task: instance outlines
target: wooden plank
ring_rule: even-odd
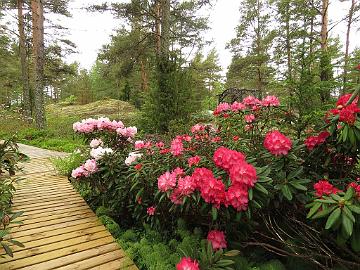
[[[62,228],[70,227],[74,225],[90,223],[97,221],[97,218],[98,217],[95,216],[86,218],[83,219],[66,222],[59,224],[51,225],[46,227],[36,228],[24,231],[20,230],[18,231],[11,232],[11,235],[15,238],[28,235],[33,235],[38,233],[43,234],[48,231],[50,231]]]
[[[17,219],[17,221],[21,221],[26,225],[55,219],[77,215],[90,212],[93,213],[87,206],[83,206],[85,207],[74,208],[67,211],[55,212],[50,213],[48,212],[43,213],[36,215],[22,217],[22,216]],[[9,228],[19,225],[14,224],[16,225],[10,225]]]
[[[74,263],[56,269],[59,270],[83,270],[88,269],[91,267],[97,267],[100,265],[108,263],[106,262],[117,260],[118,264],[127,264],[129,260],[128,258],[124,257],[125,255],[124,251],[120,250],[115,250],[95,257],[84,260]],[[115,268],[119,270],[119,267]],[[131,260],[130,261],[132,264]]]
[[[42,196],[48,194],[54,194],[59,193],[59,189],[55,187],[51,188],[43,189],[37,190],[39,191],[33,190],[24,192],[23,193],[21,189],[16,189],[16,196],[22,197],[26,197],[29,196],[29,193],[33,194],[35,196]],[[63,188],[62,187],[61,192],[76,192],[70,185],[69,187]]]
[[[71,226],[64,228],[48,231],[46,232],[29,235],[27,235],[15,238],[17,240],[25,244],[25,247],[27,242],[31,242],[36,240],[45,239],[56,236],[60,236],[64,234],[80,232],[83,232],[90,228],[95,227],[102,226],[103,229],[106,230],[99,220],[93,223],[84,223]]]
[[[64,202],[66,201],[60,201],[52,203],[44,202],[46,203],[39,203],[26,206],[19,206],[15,205],[12,209],[14,211],[28,211],[44,209],[53,208],[61,206],[65,206],[71,204],[82,202],[83,202],[83,200],[82,198],[78,198],[70,201]]]
[[[15,205],[21,205],[34,204],[34,203],[39,201],[43,202],[47,202],[59,200],[63,200],[75,198],[80,198],[82,197],[74,192],[71,194],[59,194],[51,196],[39,197],[34,197],[31,195],[27,198],[24,199],[14,198],[13,203]]]
[[[110,233],[104,229],[103,225],[98,225],[94,227],[88,227],[84,229],[78,229],[77,231],[66,233],[62,233],[58,235],[42,238],[44,237],[42,237],[38,239],[29,239],[29,237],[25,237],[21,238],[26,241],[25,242],[21,241],[25,244],[24,248],[12,245],[13,251],[15,255],[15,258],[17,258],[16,252],[21,251],[22,251],[37,247],[42,246],[53,243],[82,236],[89,236],[95,233],[101,232],[105,232],[108,236]],[[1,252],[0,251],[0,255],[5,253],[5,251]]]
[[[36,228],[47,227],[51,225],[68,222],[81,219],[92,217],[94,217],[94,213],[90,211],[91,212],[86,213],[82,213],[77,215],[56,219],[45,221],[40,222],[31,224],[27,224],[25,223],[21,225],[16,225],[18,226],[13,227],[12,231],[16,232],[17,231],[22,230],[20,231],[25,231],[30,230]]]
[[[108,237],[99,239],[80,244],[65,248],[29,257],[3,264],[4,269],[13,270],[11,269],[34,270],[40,270],[53,269],[62,266],[67,265],[73,262],[76,262],[111,251],[117,250],[118,248],[117,244],[113,242],[112,237]]]
[[[110,236],[106,231],[102,230],[102,231],[87,235],[83,235],[79,237],[51,243],[49,244],[44,244],[40,246],[24,250],[20,250],[14,254],[14,258],[9,259],[8,257],[7,262],[13,261],[40,254],[45,253],[63,248],[68,247],[70,247],[79,244],[86,243],[93,240],[102,239]]]
[[[85,206],[88,205],[84,202],[86,201],[80,201],[80,202],[67,205],[54,207],[45,208],[45,209],[28,210],[21,216],[25,216],[47,212],[56,211],[60,211],[60,210],[72,208],[81,206]],[[48,211],[45,210],[48,209]],[[20,209],[19,211],[21,211]]]
[[[45,212],[32,214],[31,212],[23,212],[25,213],[16,220],[22,221],[27,220],[27,222],[41,218],[46,217],[44,218],[48,217],[50,219],[59,215],[68,214],[70,213],[88,209],[90,208],[86,205],[84,204],[79,206],[75,205],[72,205],[67,208]]]

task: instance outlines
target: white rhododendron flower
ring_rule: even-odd
[[[100,147],[92,149],[90,152],[90,156],[94,158],[96,160],[97,160],[101,159],[103,155],[108,154],[114,153],[112,152],[114,151],[110,148],[104,148],[100,146]]]

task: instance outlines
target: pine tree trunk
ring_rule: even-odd
[[[169,55],[170,41],[170,0],[162,0],[161,11],[162,16],[161,27],[161,54],[163,58],[164,59],[168,59]]]
[[[157,0],[155,4],[155,32],[156,48],[156,52],[159,56],[160,53],[161,47],[161,15],[160,0]]]
[[[18,14],[18,22],[19,40],[20,62],[21,67],[22,83],[23,93],[22,97],[23,115],[27,122],[32,122],[31,113],[30,90],[29,78],[28,73],[27,53],[26,44],[26,40],[24,28],[23,5],[23,0],[17,0]]]
[[[355,5],[355,0],[352,0],[352,2],[351,6],[349,10],[347,27],[346,38],[345,50],[344,61],[344,66],[343,83],[343,87],[342,92],[344,93],[346,89],[347,75],[347,69],[349,54],[350,35],[351,26],[352,22]]]
[[[46,127],[45,109],[44,102],[44,27],[43,0],[31,0],[32,19],[33,41],[33,51],[34,73],[34,100],[35,120],[37,128],[42,129]]]

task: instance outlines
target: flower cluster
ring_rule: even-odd
[[[276,156],[285,155],[287,155],[292,146],[292,144],[291,140],[281,133],[279,131],[275,130],[267,133],[264,140],[264,147],[272,154]]]
[[[75,132],[82,133],[86,133],[84,134],[90,133],[96,131],[108,130],[109,131],[115,131],[120,128],[124,128],[124,124],[120,121],[114,121],[116,120],[111,121],[109,118],[105,117],[101,117],[97,119],[90,118],[86,119],[84,119],[80,122],[77,122],[73,124],[73,129]]]
[[[137,152],[130,152],[128,156],[125,160],[125,164],[128,166],[129,166],[139,158],[143,157],[142,156],[142,154]]]
[[[100,146],[103,146],[103,141],[100,139],[93,139],[90,143],[90,147],[92,148],[96,148]]]
[[[313,150],[316,146],[323,144],[330,135],[331,134],[327,131],[323,131],[316,136],[309,136],[304,142],[304,143],[309,151]]]
[[[176,270],[200,270],[198,262],[195,260],[193,260],[189,257],[183,257],[180,261],[176,266]]]
[[[104,155],[108,155],[113,153],[113,150],[110,148],[104,148],[100,146],[99,147],[91,149],[90,154],[91,158],[92,157],[96,160],[97,160],[101,159]]]
[[[360,111],[360,109],[357,104],[358,100],[358,97],[353,100],[351,104],[347,105],[346,105],[351,97],[351,94],[348,94],[341,96],[336,103],[337,107],[336,109],[331,109],[330,112],[334,115],[339,115],[339,121],[350,125],[354,125],[357,115]]]
[[[314,184],[315,194],[317,197],[321,197],[324,195],[336,194],[339,190],[326,180],[321,180]]]
[[[201,162],[201,157],[197,155],[196,156],[188,158],[188,166],[191,167],[193,166],[191,165],[195,165],[199,164],[200,160]]]
[[[360,200],[360,184],[356,183],[357,182],[353,182],[349,184],[347,188],[347,189],[351,187],[354,188],[354,189],[356,193],[356,198],[357,196]]]
[[[248,96],[243,99],[241,103],[236,101],[235,102],[231,104],[227,103],[220,103],[216,108],[213,113],[215,115],[220,115],[222,112],[224,117],[227,117],[228,115],[227,113],[231,111],[237,113],[235,112],[243,111],[246,109],[250,109],[254,111],[255,111],[262,107],[276,107],[280,106],[280,102],[278,98],[275,96],[269,96],[265,97],[262,101],[253,96]]]
[[[178,136],[179,137],[176,137],[173,141],[172,139],[171,146],[171,152],[173,156],[178,156],[182,154],[184,149],[183,142],[182,143],[182,138]]]
[[[227,247],[227,243],[225,237],[225,235],[223,231],[215,230],[213,230],[208,233],[207,239],[211,244],[213,249],[215,250],[222,249]]]
[[[72,171],[71,176],[76,179],[82,177],[87,177],[94,173],[98,171],[98,166],[97,168],[96,160],[92,159],[88,159],[84,164],[77,168]]]

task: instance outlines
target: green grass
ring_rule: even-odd
[[[84,144],[80,137],[75,135],[72,129],[72,124],[82,119],[92,117],[94,118],[104,116],[114,119],[123,121],[127,125],[135,125],[138,117],[138,112],[131,104],[121,101],[109,99],[95,102],[83,105],[71,105],[67,106],[56,104],[51,104],[46,107],[47,127],[45,130],[37,130],[33,124],[29,124],[22,120],[21,116],[15,109],[9,110],[0,110],[0,139],[5,139],[16,135],[19,142],[47,149],[68,152],[74,151],[78,146]]]

